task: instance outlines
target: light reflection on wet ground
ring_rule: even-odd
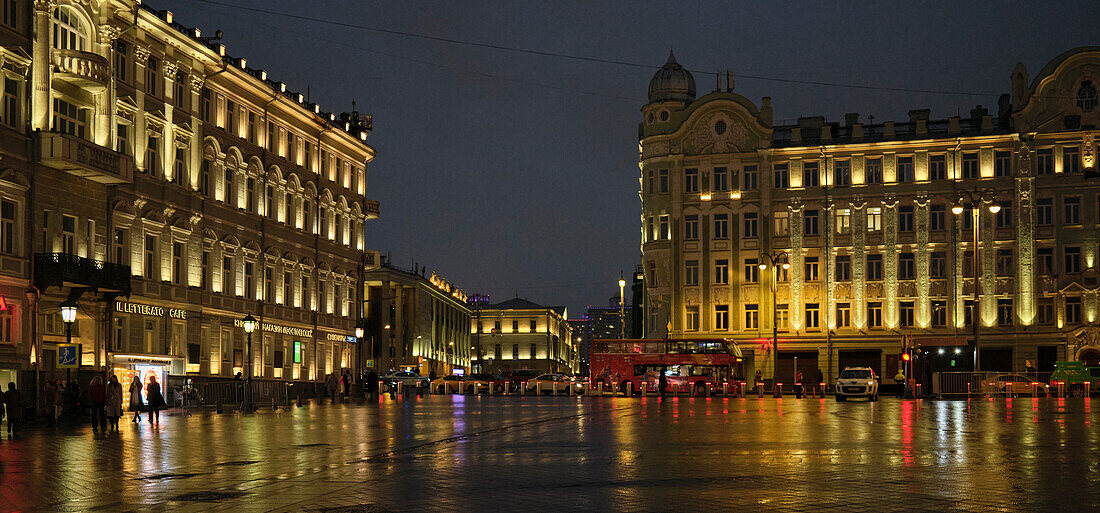
[[[848,511],[1012,511],[1091,510],[1100,498],[1096,419],[1089,399],[1012,399],[924,402],[883,399],[878,404],[807,399],[492,397],[433,396],[376,404],[316,405],[277,413],[168,416],[159,428],[125,423],[119,435],[94,436],[87,430],[32,430],[21,439],[0,441],[0,511],[137,511],[144,510],[321,511],[341,507],[349,511],[526,511],[563,508],[573,511],[843,510]]]

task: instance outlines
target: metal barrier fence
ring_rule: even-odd
[[[289,406],[291,397],[290,390],[291,382],[272,380],[234,381],[203,381],[193,380],[189,382],[184,378],[170,377],[171,390],[169,406],[200,409],[241,409],[248,398],[247,390],[251,389],[251,400],[254,408]]]
[[[1004,372],[984,371],[982,372],[945,372],[933,373],[932,394],[941,397],[964,396],[1040,397],[1057,394],[1057,388],[1049,384],[1051,372]]]

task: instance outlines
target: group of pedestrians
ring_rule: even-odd
[[[133,413],[132,422],[140,422],[142,412],[148,412],[150,421],[154,424],[159,424],[159,411],[167,407],[160,385],[154,376],[150,376],[150,382],[146,385],[142,383],[140,377],[135,375],[129,386],[129,404],[124,404],[123,385],[115,375],[109,375],[105,382],[102,376],[94,376],[85,388],[75,379],[47,381],[43,389],[42,416],[50,427],[59,423],[75,424],[81,422],[86,415],[90,417],[93,433],[118,431],[120,420],[127,409]],[[20,425],[22,409],[17,407],[8,407],[8,420],[9,430]],[[13,383],[8,385],[13,393],[11,401],[22,401]],[[143,400],[143,391],[148,401]],[[5,392],[4,399],[9,397]]]

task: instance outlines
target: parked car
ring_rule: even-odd
[[[472,386],[476,387],[475,383],[470,382],[468,376],[456,375],[451,374],[437,379],[431,383],[431,390],[437,394],[456,393],[461,393],[465,392],[467,386]]]
[[[557,392],[570,395],[575,394],[583,394],[583,388],[581,383],[577,382],[570,377],[562,374],[550,373],[548,374],[543,374],[527,381],[524,386],[524,391],[528,393],[538,391],[540,384],[543,394],[553,394],[555,385],[557,388]]]
[[[1032,385],[1036,386],[1039,393],[1045,395],[1049,395],[1050,387],[1047,383],[1037,382],[1025,376],[1017,374],[1000,374],[990,380],[986,381],[986,385],[1000,393],[1007,395],[1032,395]]]
[[[836,401],[842,402],[852,397],[865,397],[870,401],[877,401],[878,395],[878,381],[874,371],[868,367],[847,367],[839,374],[836,384],[836,389],[835,393]]]
[[[513,392],[525,390],[525,385],[528,380],[535,378],[543,374],[542,372],[530,369],[520,369],[505,373],[504,376],[508,382],[511,390]]]
[[[410,371],[397,371],[384,375],[379,378],[380,383],[383,387],[388,388],[392,386],[396,383],[400,382],[403,387],[429,387],[429,382],[428,378],[419,375],[418,373]]]
[[[468,378],[477,384],[476,393],[498,393],[503,392],[508,384],[508,380],[500,374],[486,373],[469,374]]]

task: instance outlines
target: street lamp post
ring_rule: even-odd
[[[620,272],[620,280],[619,278],[618,283],[620,290],[620,299],[619,304],[620,310],[619,314],[620,318],[620,329],[621,327],[620,339],[625,339],[625,320],[624,297],[624,288],[626,283],[622,276],[622,272]]]
[[[980,321],[980,294],[981,280],[979,227],[981,218],[980,214],[982,203],[986,202],[986,191],[980,191],[976,188],[972,190],[963,189],[958,191],[959,195],[959,202],[952,207],[952,213],[960,217],[964,210],[964,199],[972,214],[973,248],[972,265],[974,280],[974,298],[971,311],[971,320],[973,332],[972,346],[970,349],[972,353],[973,371],[980,371],[979,325]],[[997,214],[1000,210],[1000,205],[990,202],[988,209],[990,213]]]
[[[253,411],[252,396],[252,379],[254,372],[254,363],[252,351],[252,334],[256,327],[256,320],[251,314],[247,314],[242,320],[243,328],[247,335],[247,344],[248,372],[245,384],[246,387],[244,411],[249,412]]]
[[[66,327],[66,344],[72,344],[72,323],[75,321],[77,309],[77,304],[74,300],[70,299],[60,304],[61,315]],[[66,376],[67,380],[71,378],[71,368],[66,368]],[[77,354],[77,364],[78,366],[82,355]]]
[[[782,267],[785,270],[790,268],[789,255],[786,251],[777,251],[773,253],[762,253],[759,265],[760,270],[766,270],[769,266],[772,267],[771,287],[772,311],[772,342],[773,364],[773,387],[775,395],[779,396],[780,392],[778,385],[778,334],[777,311],[777,289],[778,267]]]

